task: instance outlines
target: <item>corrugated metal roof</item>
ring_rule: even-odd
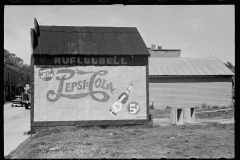
[[[188,57],[181,57],[177,58],[173,57],[175,58],[149,58],[149,75],[152,76],[187,76],[192,75],[190,76],[209,75],[234,75],[234,73],[222,62],[218,59],[213,57],[209,58],[204,58],[196,57],[198,58]]]
[[[83,55],[150,55],[146,45],[143,40],[136,27],[87,27],[65,26],[38,26],[38,28],[34,30],[39,34],[38,41],[38,45],[36,49],[33,54],[63,55],[67,55],[71,54],[76,55],[76,54]]]

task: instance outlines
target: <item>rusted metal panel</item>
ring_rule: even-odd
[[[234,75],[234,74],[230,69],[225,66],[225,64],[218,59],[216,58],[199,58],[182,57],[178,58],[149,58],[149,75],[152,76],[176,76],[203,75]]]
[[[201,77],[190,78],[169,78],[159,77],[159,79],[155,78],[150,78],[149,89],[149,94],[150,98],[149,103],[153,105],[155,109],[163,109],[168,106],[177,107],[184,107],[188,106],[189,107],[202,106],[203,103],[210,106],[229,106],[232,100],[231,97],[232,86],[231,77],[229,76],[228,78],[216,77],[205,78]]]
[[[76,55],[146,55],[150,55],[146,46],[143,40],[136,27],[88,27],[54,26],[39,26],[39,36],[34,44],[38,43],[39,51],[34,52],[34,55],[38,54],[45,55],[43,54],[52,55],[67,55],[71,54]]]

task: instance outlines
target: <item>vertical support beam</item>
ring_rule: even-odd
[[[146,96],[147,100],[146,102],[147,104],[146,103],[147,110],[147,118],[150,122],[151,120],[151,116],[149,114],[149,68],[148,61],[148,57],[144,57],[147,58],[146,73],[146,94],[147,98]]]
[[[33,55],[34,49],[34,31],[35,30],[31,29],[31,49],[32,53],[30,62],[31,64],[30,79],[30,85],[31,91],[30,95],[31,93],[30,99],[31,97],[30,102],[30,131],[31,137],[34,132],[35,134],[35,130],[33,126],[34,120],[34,59]]]

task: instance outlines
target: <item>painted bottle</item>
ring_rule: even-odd
[[[121,93],[116,102],[113,102],[115,103],[111,106],[110,111],[111,113],[116,116],[117,115],[117,111],[118,113],[122,108],[123,106],[127,101],[129,97],[130,92],[132,88],[134,85],[131,83],[128,88],[125,92]]]

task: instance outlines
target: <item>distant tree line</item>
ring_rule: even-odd
[[[232,94],[233,102],[233,106],[235,106],[235,76],[233,76],[232,81],[233,82],[232,86],[233,84],[232,89]],[[224,63],[235,75],[235,66],[232,65],[230,61],[229,63],[228,60],[226,64]]]
[[[18,86],[24,87],[26,84],[30,84],[30,65],[24,64],[24,61],[19,57],[15,55],[17,54],[12,53],[11,54],[8,50],[4,49],[4,63],[5,63],[19,70],[17,72],[19,78],[18,81]]]
[[[227,60],[227,63],[223,63],[235,74],[235,66],[232,65],[230,61],[229,63]]]

